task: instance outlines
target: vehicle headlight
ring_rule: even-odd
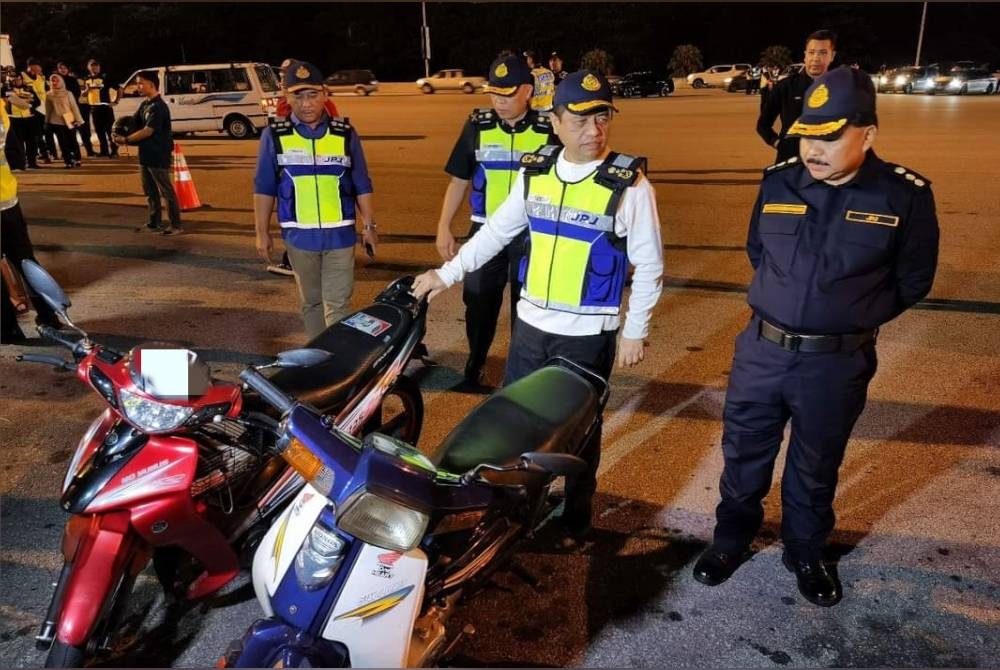
[[[884,84],[888,83],[888,77],[885,75],[883,75],[879,77],[879,83]]]
[[[694,75],[695,74],[688,74],[686,78],[688,82],[689,82],[693,81]]]
[[[948,86],[951,88],[956,88],[960,87],[963,83],[964,82],[960,79],[953,79],[949,82]]]
[[[169,404],[146,398],[122,389],[118,392],[122,408],[127,419],[133,424],[144,431],[150,433],[165,432],[173,430],[182,425],[192,413],[193,407]]]
[[[906,75],[900,75],[895,78],[895,82],[897,85],[906,84],[909,79],[910,78]]]
[[[724,79],[724,83],[728,84],[732,82],[733,78],[734,77],[727,77]]]
[[[294,569],[297,581],[305,590],[312,591],[323,587],[333,579],[342,561],[347,544],[337,533],[318,519],[306,537],[294,561]]]
[[[417,546],[425,533],[429,520],[428,514],[372,492],[363,489],[346,500],[337,510],[338,525],[344,531],[365,542],[385,549],[406,552]]]

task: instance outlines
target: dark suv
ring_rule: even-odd
[[[674,92],[674,81],[669,77],[658,75],[651,71],[639,71],[626,74],[613,88],[613,92],[622,97],[644,97],[650,95],[665,96]]]
[[[371,70],[363,69],[352,69],[336,71],[323,82],[328,93],[347,92],[352,92],[358,95],[367,95],[378,90],[378,81]]]

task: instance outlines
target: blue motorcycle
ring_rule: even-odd
[[[309,483],[272,526],[255,553],[252,575],[255,592],[267,616],[253,624],[241,639],[234,642],[220,660],[219,667],[416,667],[434,665],[458,640],[447,635],[447,623],[463,593],[472,592],[511,558],[520,542],[529,537],[551,517],[562,501],[557,485],[579,475],[587,466],[577,455],[599,427],[609,388],[597,374],[560,357],[536,372],[500,390],[475,408],[432,453],[426,456],[401,440],[375,432],[361,440],[276,387],[255,368],[246,369],[240,378],[282,413],[278,448],[285,459]],[[280,355],[288,363],[317,352],[295,351]]]

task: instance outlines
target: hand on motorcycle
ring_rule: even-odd
[[[273,241],[270,233],[258,234],[256,238],[256,248],[258,253],[268,264],[272,264],[271,253],[273,249]]]
[[[634,339],[623,337],[620,338],[618,358],[619,367],[622,368],[635,366],[644,359],[644,348],[645,344],[643,339]]]
[[[443,261],[449,261],[457,254],[457,245],[454,237],[450,231],[439,231],[436,237],[436,248]]]
[[[448,287],[445,284],[435,270],[430,270],[417,276],[414,280],[410,291],[413,296],[419,299],[426,295],[429,301]]]

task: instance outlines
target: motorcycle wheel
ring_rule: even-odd
[[[48,668],[52,667],[59,668],[79,668],[84,666],[85,651],[82,647],[78,647],[66,644],[57,639],[53,641],[46,659],[44,667]]]
[[[377,432],[394,437],[415,446],[422,430],[424,407],[421,393],[418,383],[407,375],[400,375],[393,386],[386,394],[379,409],[370,424],[376,426],[369,431],[366,425],[366,433]]]

